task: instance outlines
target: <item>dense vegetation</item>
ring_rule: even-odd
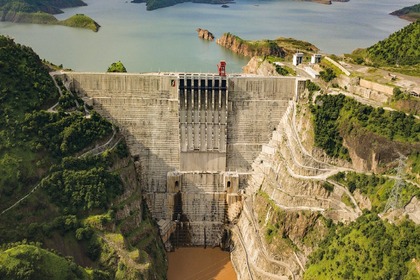
[[[40,146],[44,147],[55,156],[66,156],[81,151],[88,146],[94,141],[102,138],[112,133],[112,128],[111,124],[103,119],[100,115],[95,112],[88,118],[79,113],[67,114],[63,111],[56,114],[51,114],[44,111],[39,111],[26,115],[22,131],[32,138],[30,140],[30,146],[39,150]]]
[[[79,266],[69,259],[59,256],[52,252],[43,249],[39,247],[39,244],[11,244],[0,249],[0,279],[92,279],[86,271],[86,270]]]
[[[362,104],[341,94],[339,95],[322,95],[317,97],[315,103],[311,109],[314,116],[315,145],[325,150],[328,155],[341,158],[348,158],[348,151],[342,146],[344,133],[349,133],[354,129],[361,129],[385,137],[391,141],[410,142],[420,142],[420,122],[411,115],[407,115],[398,111],[386,111],[382,108],[374,108],[370,106]]]
[[[61,164],[52,167],[52,173],[42,180],[41,185],[51,197],[55,204],[57,204],[62,208],[66,208],[66,213],[77,213],[81,210],[105,209],[110,203],[115,196],[122,193],[122,185],[118,175],[107,171],[107,161],[101,157],[93,158],[63,158]]]
[[[57,82],[63,93],[60,97],[51,77],[39,58],[31,49],[14,43],[12,39],[0,36],[0,226],[0,279],[116,279],[143,279],[164,279],[166,272],[166,263],[159,236],[147,209],[141,202],[141,192],[136,180],[134,167],[124,141],[118,142],[110,123],[83,104],[82,100],[66,90],[63,83]],[[114,139],[110,148],[101,153],[96,148],[110,139]],[[40,248],[55,250],[70,258],[62,258],[52,251],[46,251]],[[70,260],[73,256],[76,263],[94,269],[83,269]],[[120,196],[130,187],[131,196]],[[121,243],[106,241],[117,236]],[[125,251],[123,255],[118,255],[116,250]],[[129,211],[122,211],[133,204]],[[26,245],[27,239],[32,245]]]
[[[350,172],[340,172],[333,176],[332,179],[347,187],[352,194],[355,190],[359,190],[364,196],[368,197],[375,212],[382,212],[389,198],[391,191],[395,184],[395,180],[382,176],[372,175],[368,175],[360,173]],[[397,207],[401,208],[408,204],[412,197],[415,196],[420,200],[420,189],[413,185],[407,182],[405,182],[401,187],[400,195],[398,199],[398,203]]]
[[[392,12],[391,15],[395,15],[403,18],[406,19],[413,21],[420,19],[420,4],[415,4],[415,5],[407,7],[405,7],[399,10]]]
[[[305,272],[304,279],[411,279],[418,279],[418,273],[416,270],[416,263],[420,255],[420,244],[417,237],[420,236],[420,227],[409,220],[404,219],[397,225],[383,221],[374,213],[365,212],[362,216],[347,226],[341,225],[337,226],[336,230],[332,230],[329,235],[320,245],[318,249],[311,256]]]
[[[125,67],[121,61],[117,61],[119,62],[115,62],[111,64],[107,70],[107,72],[119,72],[123,73],[127,72],[126,68]]]
[[[340,116],[340,112],[344,105],[345,99],[344,95],[333,96],[331,95],[323,95],[317,97],[315,103],[316,105],[312,107],[312,113],[314,116],[315,145],[325,150],[328,155],[345,159],[349,159],[348,150],[343,145],[343,139],[339,132],[339,125],[337,121]]]
[[[386,39],[381,41],[367,49],[368,54],[370,59],[379,64],[392,65],[414,65],[420,63],[420,50],[418,47],[420,32],[420,21],[417,21],[392,34]]]
[[[356,63],[370,65],[377,67],[381,67],[389,70],[404,73],[411,75],[420,75],[419,69],[420,61],[420,50],[418,47],[420,32],[420,20],[417,21],[410,24],[398,31],[392,34],[387,38],[366,49],[356,49],[350,56]]]

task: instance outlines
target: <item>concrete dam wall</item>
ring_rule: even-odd
[[[164,241],[176,246],[195,245],[220,245],[225,226],[238,215],[241,209],[242,195],[246,187],[248,177],[252,170],[252,163],[261,152],[263,144],[268,143],[286,109],[288,102],[296,98],[304,89],[304,82],[293,77],[221,76],[210,74],[163,73],[138,74],[106,73],[88,73],[66,72],[62,78],[69,84],[72,91],[78,93],[100,113],[122,129],[135,162],[145,198],[154,218],[158,219]]]

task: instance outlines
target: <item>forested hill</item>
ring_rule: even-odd
[[[419,19],[420,19],[420,3],[415,5],[403,8],[399,10],[392,12],[391,15],[395,15],[400,17],[401,18],[406,19],[410,21],[415,21]]]
[[[24,23],[46,24],[55,25],[62,25],[72,27],[83,28],[90,29],[96,33],[99,29],[100,25],[89,17],[83,14],[76,14],[65,20],[58,20],[53,14],[63,13],[62,12],[61,8],[83,6],[87,5],[81,0],[14,0],[10,1],[6,0],[0,0],[0,21],[4,21]]]
[[[414,65],[420,63],[420,50],[419,46],[420,38],[420,20],[412,23],[400,30],[392,34],[386,39],[381,41],[367,49],[369,58],[380,64],[397,65]]]
[[[82,0],[0,0],[0,10],[7,11],[21,12],[28,13],[39,12],[39,11],[48,13],[53,14],[62,13],[61,9],[64,8],[82,6],[87,6]]]
[[[411,23],[398,31],[392,34],[387,38],[377,43],[366,49],[355,49],[348,57],[352,59],[355,63],[386,69],[388,71],[401,73],[413,76],[420,76],[420,50],[419,46],[420,36],[420,19],[415,22]]]
[[[125,271],[118,271],[119,279],[163,279],[166,272],[166,266],[163,247],[156,229],[141,201],[142,197],[140,187],[137,183],[134,166],[124,141],[116,128],[88,106],[81,99],[69,92],[59,78],[55,78],[57,85],[40,59],[30,48],[17,44],[11,39],[0,35],[0,279],[114,279],[119,267]],[[96,147],[104,147],[105,152],[99,153]],[[72,256],[66,259],[57,256],[57,250],[62,256]],[[140,237],[148,235],[146,242]]]
[[[225,4],[233,2],[233,0],[132,0],[132,3],[146,3],[147,10],[153,10],[166,7],[173,6],[180,3],[189,2],[197,3],[218,4]]]

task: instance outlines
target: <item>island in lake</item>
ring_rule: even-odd
[[[65,20],[59,20],[53,15],[63,13],[62,8],[66,8],[82,6],[86,6],[87,4],[80,0],[65,0],[61,1],[47,0],[40,2],[36,2],[28,0],[12,1],[0,0],[0,21],[6,21],[18,23],[34,23],[39,24],[62,25],[71,27],[84,28],[89,29],[95,32],[99,30],[100,25],[89,17],[83,14],[76,14]]]

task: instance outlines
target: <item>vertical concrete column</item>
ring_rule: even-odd
[[[214,130],[213,141],[214,149],[217,149],[217,151],[220,147],[219,136],[220,138],[220,126],[217,124],[214,125]]]
[[[179,99],[180,127],[180,141],[181,151],[187,151],[188,144],[187,139],[187,114],[186,93],[184,88],[180,86],[179,93]],[[183,81],[182,84],[183,86]]]
[[[213,79],[208,81],[207,94],[207,105],[206,109],[207,113],[206,121],[207,135],[207,149],[212,151],[213,147],[212,137],[213,133],[213,111],[212,113],[213,107],[213,99],[214,93],[212,89],[214,83]]]
[[[217,124],[218,122],[219,124],[219,101],[220,93],[217,87],[214,91],[214,95],[213,114],[213,123]],[[218,82],[218,80],[215,81]]]
[[[203,79],[201,80],[200,89],[200,151],[205,151],[207,150],[206,137],[206,98],[207,100],[206,91],[206,87],[205,80]]]
[[[189,150],[193,149],[193,141],[192,143],[193,136],[191,124],[193,120],[193,114],[192,110],[193,106],[193,94],[191,89],[192,87],[191,83],[191,79],[187,79],[186,97],[187,109],[187,119],[186,128],[187,132],[186,134],[187,150]]]

